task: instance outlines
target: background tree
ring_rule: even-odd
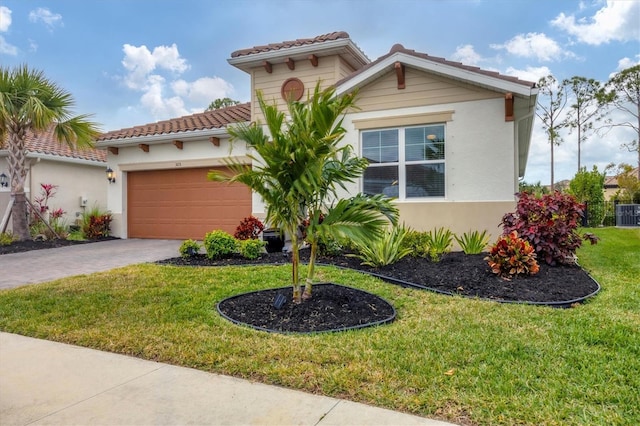
[[[605,173],[600,173],[594,164],[592,171],[588,172],[586,168],[582,168],[574,177],[570,182],[567,192],[576,198],[578,202],[587,204],[587,220],[589,226],[597,226],[601,225],[604,218],[605,211],[604,206],[604,189]]]
[[[610,118],[605,121],[605,127],[609,129],[613,127],[625,127],[633,129],[635,133],[635,140],[621,144],[631,152],[635,151],[638,155],[638,170],[637,177],[640,181],[640,64],[626,69],[616,74],[606,83],[605,88],[606,92],[601,94],[601,102],[609,107],[622,113],[620,120],[615,121]]]
[[[562,84],[572,93],[575,99],[571,105],[566,118],[566,125],[572,133],[574,130],[577,134],[578,146],[578,173],[581,169],[581,148],[583,144],[594,130],[594,122],[599,120],[604,116],[604,112],[601,107],[601,102],[603,94],[603,89],[600,83],[596,80],[578,76],[575,76],[570,79],[564,80]]]
[[[538,83],[540,96],[538,98],[538,102],[536,110],[536,114],[542,121],[542,126],[549,140],[551,149],[551,155],[550,159],[551,163],[551,179],[550,186],[552,192],[555,188],[554,165],[554,146],[558,145],[562,142],[562,138],[559,134],[558,131],[567,125],[560,117],[566,105],[566,90],[564,85],[559,86],[557,81],[551,74],[540,79]]]
[[[539,181],[533,184],[528,183],[524,181],[519,182],[519,192],[527,192],[536,195],[538,198],[542,195],[550,193],[549,189],[541,184],[541,182]]]
[[[210,104],[205,111],[210,111],[228,107],[240,104],[240,102],[227,97],[223,98],[219,98],[211,102]]]
[[[245,141],[255,154],[248,154],[254,164],[246,165],[230,159],[227,163],[232,172],[231,177],[212,170],[207,177],[212,180],[243,183],[261,196],[266,206],[266,222],[284,231],[291,239],[293,302],[298,303],[311,296],[312,270],[302,294],[299,275],[299,234],[302,223],[307,222],[307,230],[312,236],[332,234],[341,237],[364,239],[381,234],[388,223],[384,216],[384,212],[395,220],[397,211],[386,197],[368,197],[361,195],[348,199],[338,199],[334,205],[329,205],[330,200],[338,198],[337,190],[360,175],[366,166],[364,160],[353,157],[350,148],[338,145],[346,132],[342,125],[342,118],[347,110],[354,105],[354,93],[335,97],[335,89],[329,88],[321,92],[318,83],[311,99],[304,102],[292,102],[288,104],[288,120],[275,104],[269,105],[264,101],[262,93],[258,92],[257,98],[265,120],[266,129],[259,123],[246,124],[242,123],[230,128],[229,133],[233,139]]]
[[[0,141],[4,141],[8,154],[9,170],[11,182],[11,194],[14,200],[12,211],[13,232],[20,241],[30,238],[27,221],[27,203],[24,188],[27,171],[27,160],[25,146],[26,132],[32,132],[35,136],[53,126],[57,140],[74,148],[91,147],[99,132],[96,124],[88,120],[89,115],[72,116],[71,108],[74,104],[73,97],[53,82],[47,79],[41,71],[31,70],[26,65],[12,69],[0,67]]]

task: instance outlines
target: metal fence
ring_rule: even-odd
[[[636,204],[624,204],[617,201],[605,201],[601,203],[592,203],[586,202],[585,214],[582,220],[582,226],[594,227],[603,226],[640,226],[640,205]]]

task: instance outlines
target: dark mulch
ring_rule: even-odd
[[[243,324],[266,331],[302,333],[309,332],[337,331],[358,328],[390,322],[395,318],[395,310],[390,304],[380,297],[361,290],[329,283],[314,284],[312,298],[300,304],[294,304],[291,299],[292,287],[265,290],[233,296],[220,302],[217,310],[224,316],[234,322]],[[284,302],[279,306],[275,303],[278,297],[284,298]]]
[[[546,304],[559,307],[569,307],[600,290],[598,284],[579,266],[556,266],[540,265],[540,272],[533,276],[505,280],[492,273],[484,259],[485,255],[465,255],[462,251],[445,254],[438,263],[422,258],[407,257],[392,265],[379,268],[364,266],[358,258],[344,256],[330,257],[320,256],[318,263],[353,269],[372,274],[399,285],[430,290],[447,294],[473,297],[504,302]],[[334,300],[344,296],[337,292],[346,287],[334,286],[315,292],[311,300],[298,305],[291,304],[291,289],[267,290],[233,297],[220,303],[219,312],[233,321],[272,331],[309,332],[342,329],[350,325],[376,321],[378,317],[365,315],[353,305],[335,304]],[[202,254],[187,259],[177,258],[168,259],[158,263],[166,264],[198,266],[219,266],[261,264],[289,264],[289,259],[278,253],[264,255],[259,259],[251,261],[237,256],[220,260],[209,260]],[[365,304],[369,307],[369,314],[383,312],[387,302],[375,296]],[[275,296],[279,293],[288,297],[287,304],[280,311],[274,307]],[[309,251],[301,250],[301,261],[307,261]],[[337,294],[324,294],[328,289]]]
[[[452,252],[444,255],[438,263],[424,258],[405,257],[395,264],[379,268],[362,265],[358,258],[343,256],[330,257],[320,256],[317,261],[319,263],[348,268],[380,276],[394,283],[445,293],[501,301],[539,303],[559,303],[570,302],[587,296],[598,290],[598,284],[579,266],[549,266],[545,264],[540,264],[540,272],[536,275],[505,280],[492,273],[484,259],[487,254],[467,255],[461,252]],[[263,255],[259,260],[247,260],[238,256],[220,260],[211,260],[202,255],[186,259],[178,258],[168,259],[159,263],[179,265],[212,266],[259,264],[289,264],[289,260],[280,253]],[[301,259],[304,263],[308,258],[308,250],[301,250]]]
[[[84,240],[84,241],[60,239],[44,240],[29,240],[14,242],[8,245],[0,245],[0,255],[17,253],[35,250],[54,248],[69,246],[74,245],[91,243],[99,241],[103,241],[117,239],[114,237],[107,237],[96,240]]]

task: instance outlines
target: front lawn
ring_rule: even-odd
[[[236,293],[285,285],[290,277],[290,267],[266,266],[198,268],[145,264],[0,292],[0,330],[105,350],[254,380],[466,424],[545,424],[634,425],[640,422],[640,229],[588,229],[602,238],[598,246],[585,245],[578,253],[581,263],[603,287],[600,293],[583,305],[564,310],[524,305],[506,305],[397,287],[360,273],[327,267],[320,268],[316,278],[361,288],[383,297],[393,304],[399,316],[391,325],[332,334],[302,335],[269,334],[237,326],[221,318],[214,309],[217,302]]]

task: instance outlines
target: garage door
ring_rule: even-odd
[[[129,172],[127,186],[127,205],[128,237],[134,238],[177,239],[195,239],[202,240],[206,233],[216,229],[221,229],[233,234],[240,221],[251,214],[251,192],[245,185],[236,183],[232,184],[212,182],[207,180],[207,172],[213,168],[154,170]]]

